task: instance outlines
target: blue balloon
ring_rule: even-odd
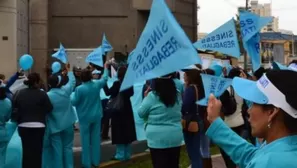
[[[55,62],[53,63],[51,69],[52,67],[52,72],[53,74],[59,72],[61,69],[61,64],[59,62]]]
[[[21,57],[19,61],[19,64],[21,68],[22,69],[26,71],[27,70],[31,69],[33,65],[34,62],[33,57],[27,54],[26,54],[22,56]]]

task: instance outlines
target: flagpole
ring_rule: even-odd
[[[247,53],[245,50],[244,55],[244,69],[247,70]],[[246,0],[246,5],[245,8],[247,12],[248,10],[248,4],[249,0]]]

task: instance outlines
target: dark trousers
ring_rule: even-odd
[[[227,168],[234,168],[238,167],[236,165],[226,153],[220,148],[220,151],[224,160],[225,164]],[[245,131],[245,127],[244,125],[242,126],[231,128],[235,133],[242,137],[243,137],[244,131]]]
[[[194,168],[202,168],[203,166],[201,154],[200,147],[200,132],[196,133],[192,133],[184,132],[184,139],[185,143],[189,158],[190,158],[191,163],[191,167]]]
[[[180,151],[181,147],[176,147],[172,148],[158,149],[150,148],[150,151],[152,160],[153,168],[179,168],[179,163]]]
[[[19,135],[21,139],[22,143],[23,154],[22,155],[22,168],[42,168],[42,158],[43,144],[43,140],[45,132],[45,128],[31,128],[19,127],[18,129]]]
[[[104,110],[106,107],[108,100],[109,99],[103,99],[105,100],[101,100],[103,112],[103,116],[101,122],[101,130],[102,138],[105,139],[109,137],[110,120],[111,117],[109,115],[106,111],[107,110]]]

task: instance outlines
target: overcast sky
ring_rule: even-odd
[[[221,25],[227,21],[231,18],[234,17],[237,12],[237,7],[241,6],[245,6],[245,0],[198,0],[198,4],[199,4],[201,8],[198,12],[198,18],[200,22],[199,31],[201,33],[208,33]],[[279,17],[279,28],[281,29],[292,30],[297,35],[297,0],[259,0],[259,3],[268,3],[272,1],[272,13],[274,17]]]

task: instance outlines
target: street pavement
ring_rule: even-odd
[[[213,168],[226,168],[224,161],[221,155],[215,155],[213,156],[212,157],[212,164]],[[188,167],[191,168],[191,166]]]
[[[110,161],[113,156],[114,156],[115,150],[115,146],[111,144],[111,143],[110,139],[109,141],[103,141],[101,144],[101,163],[105,162]],[[81,168],[81,151],[80,136],[79,131],[76,131],[75,134],[74,141],[74,145],[73,149],[74,153],[74,168]],[[132,144],[132,154],[136,154],[144,152],[148,147],[146,141],[137,141]]]

